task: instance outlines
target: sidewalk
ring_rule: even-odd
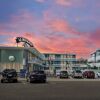
[[[18,77],[18,80],[21,81],[26,81],[26,78],[22,78]]]
[[[62,79],[54,77],[47,77],[47,81],[49,82],[50,81],[54,81],[55,83],[55,81],[59,82],[63,81],[61,82],[66,81],[100,81],[100,79],[75,79],[71,78],[67,79]],[[18,78],[19,81],[26,81],[26,78]]]

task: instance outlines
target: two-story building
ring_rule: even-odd
[[[76,62],[76,55],[74,54],[60,53],[44,53],[46,66],[49,70],[55,70],[53,71],[60,70],[67,70],[72,68]]]
[[[44,55],[39,52],[35,47],[0,47],[0,71],[1,71],[6,68],[13,68],[17,70],[18,73],[21,69],[25,69],[30,71],[38,69],[42,69],[44,68],[43,64],[44,60]]]
[[[100,69],[100,49],[97,50],[91,54],[88,60],[89,65],[93,68],[95,68]]]

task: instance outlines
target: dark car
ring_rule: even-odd
[[[1,79],[1,83],[8,82],[17,82],[18,80],[17,73],[15,69],[7,69],[3,70],[4,71],[0,74],[2,75]]]
[[[36,71],[31,72],[27,79],[27,81],[31,82],[29,83],[37,82],[41,82],[45,83],[46,81],[46,75],[44,71],[40,71],[36,70]]]
[[[68,78],[68,72],[66,71],[60,71],[60,73],[59,77],[62,78]]]
[[[95,77],[95,73],[92,71],[86,71],[84,72],[83,73],[83,77],[86,78],[90,78],[94,79]]]

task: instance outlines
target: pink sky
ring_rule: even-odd
[[[30,40],[39,51],[45,53],[45,52],[58,53],[73,53],[77,54],[77,57],[83,57],[88,58],[91,53],[97,49],[100,48],[99,44],[100,40],[99,41],[100,35],[100,20],[99,22],[100,15],[100,11],[98,10],[100,7],[100,1],[98,0],[92,1],[94,0],[32,0],[21,3],[20,0],[16,1],[16,3],[20,2],[20,4],[16,6],[16,5],[13,1],[13,6],[11,6],[9,1],[8,3],[3,1],[0,3],[4,6],[0,6],[2,10],[0,10],[1,15],[0,22],[0,44],[3,45],[12,46],[16,46],[15,39],[18,36],[22,36]],[[9,9],[6,8],[8,7]]]

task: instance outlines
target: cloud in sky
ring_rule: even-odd
[[[38,2],[42,3],[46,1],[47,0],[35,0]]]
[[[63,6],[73,6],[71,7],[76,6],[82,5],[83,1],[81,0],[55,0],[56,3]]]
[[[81,35],[78,33],[81,33],[77,31],[69,25],[69,24],[65,19],[65,21],[61,19],[55,19],[45,20],[45,16],[41,21],[40,19],[40,25],[39,23],[38,25],[39,21],[36,21],[35,16],[30,13],[26,11],[27,12],[23,11],[25,12],[18,13],[18,15],[10,17],[12,18],[6,27],[8,27],[17,31],[17,30],[23,32],[19,34],[19,33],[10,32],[8,33],[6,32],[2,34],[1,32],[0,34],[3,35],[11,35],[11,38],[8,38],[7,41],[7,45],[11,46],[16,45],[15,41],[15,37],[18,36],[22,36],[29,39],[29,40],[33,42],[36,48],[42,52],[56,52],[67,53],[65,52],[71,53],[75,53],[81,56],[83,56],[87,55],[90,51],[87,46],[88,40],[88,39],[84,37],[83,32]],[[32,33],[30,32],[26,33],[26,31],[30,28],[31,28],[33,32]],[[35,28],[36,27],[37,29],[39,34],[35,33],[33,33]],[[73,34],[73,37],[70,37],[70,34]],[[75,36],[79,35],[79,37],[75,37]],[[43,25],[45,26],[40,26]],[[35,26],[36,24],[37,26]],[[45,32],[44,30],[45,28]],[[50,30],[50,34],[49,32]],[[67,34],[67,38],[66,36]],[[61,34],[62,33],[64,34]],[[92,39],[92,36],[91,37]],[[68,38],[69,37],[71,38]]]
[[[62,6],[68,6],[66,7],[73,6],[71,7],[76,6],[83,5],[83,0],[35,0],[36,2],[43,3],[50,1],[53,3],[51,4],[54,4]]]
[[[56,0],[56,3],[60,5],[66,6],[70,6],[72,4],[70,0]]]
[[[70,53],[76,53],[78,57],[87,57],[91,52],[100,47],[99,45],[99,41],[100,35],[99,36],[100,31],[99,29],[100,25],[100,21],[99,20],[100,14],[95,5],[92,4],[97,4],[97,2],[92,0],[91,1],[92,7],[90,7],[89,0],[35,0],[30,0],[34,3],[36,3],[35,6],[32,5],[27,8],[25,8],[27,4],[23,2],[23,3],[20,9],[16,8],[16,12],[12,13],[13,14],[8,14],[8,19],[3,20],[4,22],[0,23],[0,34],[1,38],[3,37],[5,41],[2,41],[3,39],[1,39],[0,44],[6,44],[4,45],[14,46],[16,45],[15,40],[16,36],[22,36],[29,39],[31,41],[32,41],[36,48],[41,52]],[[82,7],[78,5],[84,5],[86,2],[86,6]],[[85,7],[87,6],[88,8]],[[39,5],[38,3],[39,1]],[[73,7],[74,5],[74,9]],[[1,18],[0,21],[1,22]],[[86,26],[86,30],[85,28]]]
[[[71,35],[72,31],[74,34],[74,29],[70,27],[69,23],[67,23],[67,21],[59,19],[55,19],[51,21],[46,22],[48,23],[48,27],[52,29],[51,30],[55,31],[53,32],[57,32],[70,33]]]

